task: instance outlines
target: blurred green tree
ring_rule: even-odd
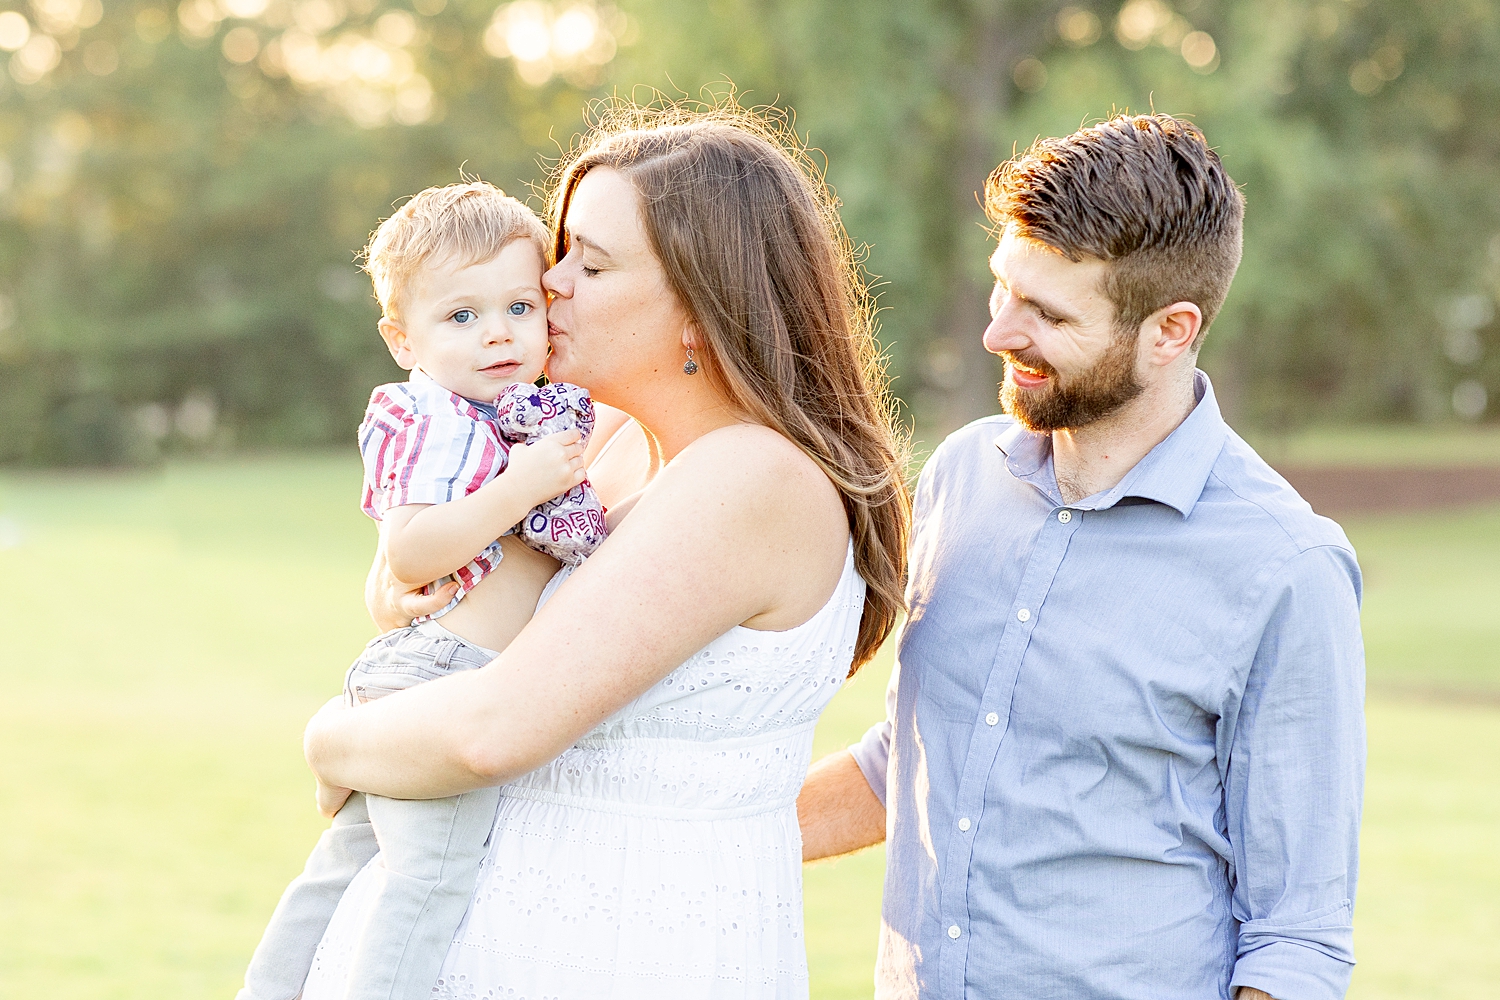
[[[1479,419],[1500,384],[1494,302],[1500,294],[1500,157],[1500,3],[1418,4],[1400,0],[1206,0],[1048,3],[1041,0],[922,0],[878,5],[839,0],[719,0],[687,9],[672,0],[640,0],[630,6],[655,44],[625,54],[635,79],[670,77],[685,92],[720,76],[789,105],[827,157],[852,235],[870,244],[869,267],[883,278],[883,320],[902,394],[936,434],[995,409],[996,365],[978,348],[991,281],[986,271],[987,238],[978,199],[984,178],[999,161],[1042,135],[1062,134],[1118,110],[1158,110],[1193,117],[1220,150],[1248,200],[1246,257],[1233,293],[1206,343],[1204,359],[1232,416],[1249,425],[1282,429],[1318,421]]]
[[[326,0],[188,0],[171,9],[151,2],[98,4],[95,0],[50,0],[32,5],[33,24],[14,11],[0,25],[0,49],[18,41],[0,85],[0,401],[0,461],[119,463],[146,460],[167,449],[342,441],[351,435],[372,384],[399,376],[375,334],[376,311],[354,255],[396,199],[427,186],[458,180],[461,167],[527,198],[553,132],[576,127],[586,88],[599,82],[599,68],[582,57],[528,84],[484,47],[495,6],[423,0],[413,5]]]
[[[522,195],[583,124],[582,103],[610,92],[644,97],[641,85],[692,98],[732,80],[745,101],[793,107],[843,201],[845,223],[880,281],[883,332],[900,393],[932,436],[993,409],[998,368],[977,342],[986,320],[988,234],[977,197],[987,173],[1017,147],[1126,107],[1192,115],[1221,151],[1249,201],[1246,262],[1204,352],[1231,416],[1248,424],[1285,428],[1309,421],[1482,419],[1500,385],[1495,301],[1500,291],[1500,189],[1494,184],[1500,119],[1500,1],[1421,5],[1407,0],[1074,0],[697,0],[519,0],[181,0],[37,0],[0,6],[0,238],[0,462],[99,463],[148,461],[164,449],[343,442],[373,383],[398,376],[373,333],[375,312],[353,254],[396,199],[467,169]]]

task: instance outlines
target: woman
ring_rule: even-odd
[[[772,124],[737,111],[628,110],[628,127],[600,126],[560,172],[552,204],[557,263],[543,279],[550,294],[551,377],[579,383],[636,421],[592,473],[619,523],[599,551],[570,576],[494,663],[350,710],[324,710],[309,725],[306,748],[327,810],[351,787],[397,797],[436,797],[495,783],[505,786],[488,859],[436,993],[454,997],[781,997],[807,994],[795,798],[806,771],[815,719],[842,680],[876,651],[900,609],[909,508],[900,450],[880,383],[867,302],[826,189],[781,143]],[[342,996],[341,971],[374,874],[368,869],[350,890],[323,943],[303,996],[308,1000]]]

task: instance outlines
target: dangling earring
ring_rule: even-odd
[[[699,367],[694,358],[694,350],[691,348],[686,348],[687,359],[683,367],[683,372],[690,376],[695,374],[699,371]]]

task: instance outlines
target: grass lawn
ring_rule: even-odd
[[[1246,436],[1261,455],[1274,464],[1350,467],[1459,465],[1466,466],[1500,466],[1500,428],[1493,426],[1451,425],[1421,425],[1337,427],[1310,428],[1284,435],[1252,434]]]
[[[177,465],[151,476],[0,475],[0,598],[14,622],[0,659],[0,996],[67,1000],[151,997],[168,1000],[231,996],[272,904],[319,832],[298,739],[306,717],[338,689],[343,669],[370,632],[359,594],[374,532],[357,511],[358,463],[340,457],[278,458]],[[1500,857],[1500,614],[1500,507],[1460,513],[1367,519],[1347,525],[1367,570],[1366,630],[1371,676],[1370,755],[1354,998],[1487,996],[1500,978]],[[806,871],[808,934],[815,998],[868,997],[884,856],[875,850]],[[870,666],[835,699],[818,731],[819,754],[851,742],[881,711],[888,657]]]

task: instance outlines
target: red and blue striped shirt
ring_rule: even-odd
[[[389,509],[410,504],[438,504],[461,498],[493,479],[505,466],[510,445],[500,437],[493,406],[472,401],[447,390],[419,369],[412,371],[408,382],[380,385],[373,392],[358,434],[364,469],[363,512],[379,521]],[[453,574],[460,588],[453,601],[431,618],[443,615],[500,563],[502,553],[498,540]]]

